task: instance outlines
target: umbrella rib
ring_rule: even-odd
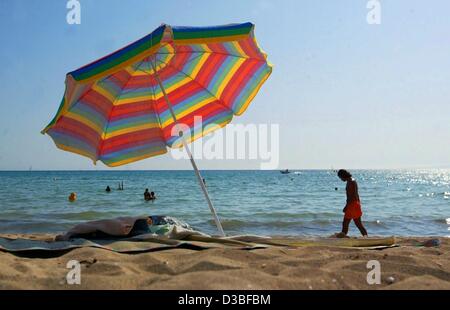
[[[211,52],[207,51],[183,51],[179,52],[177,51],[172,53],[170,52],[159,52],[156,54],[175,54],[206,54],[204,53],[213,54],[218,54],[233,57],[247,59],[261,60],[259,58],[247,57],[241,55],[237,55],[220,52],[212,51]]]
[[[194,61],[199,58],[201,57],[202,52],[197,52],[194,54],[200,54],[198,55],[197,55],[191,59],[190,59],[184,64],[187,64]],[[159,53],[159,52],[155,54],[164,55],[171,55],[169,54],[175,55],[180,54],[182,54],[177,52],[171,53]],[[160,62],[164,64],[168,64],[167,63],[160,60],[157,60]],[[182,53],[186,54],[189,52],[184,52]]]
[[[150,84],[150,88],[152,93],[152,100],[151,104],[153,108],[153,111],[157,118],[159,125],[161,136],[161,138],[164,142],[167,148],[167,142],[166,142],[162,133],[162,125],[159,113],[155,112],[157,111],[155,103],[156,101],[156,94],[155,87],[152,87],[154,86]],[[152,78],[154,79],[152,75],[150,74],[148,74],[150,78]]]
[[[259,58],[251,57],[247,55],[245,56],[227,53],[215,51],[178,51],[177,49],[177,45],[172,41],[170,42],[165,42],[163,46],[163,43],[160,48],[165,46],[168,45],[172,44],[174,49],[174,52],[160,52],[159,50],[155,53],[158,54],[187,54],[185,53],[192,54],[197,54],[195,53],[202,54],[206,54],[204,53],[213,54],[218,54],[233,57],[246,59],[250,59],[260,61],[266,62],[266,59],[264,58],[264,54],[262,54],[263,59]]]

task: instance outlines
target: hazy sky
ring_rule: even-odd
[[[381,25],[370,25],[366,22],[367,0],[303,1],[251,1],[233,0],[221,1],[81,0],[81,25],[69,25],[66,21],[66,0],[0,0],[0,169],[104,169],[102,162],[94,167],[89,159],[57,149],[49,136],[40,135],[40,131],[54,116],[63,94],[66,73],[107,54],[147,34],[163,22],[174,25],[206,26],[250,21],[256,24],[256,38],[274,65],[273,73],[244,115],[234,119],[233,123],[280,124],[280,168],[401,168],[450,166],[450,1],[381,0]],[[166,155],[123,166],[118,169],[190,169],[190,162]],[[260,166],[259,160],[200,160],[199,167],[207,169],[254,169]]]

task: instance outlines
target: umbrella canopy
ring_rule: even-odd
[[[59,148],[86,156],[95,162],[99,160],[109,166],[118,166],[167,152],[167,147],[178,147],[182,145],[178,135],[172,131],[177,119],[183,125],[187,142],[197,139],[206,133],[203,129],[207,126],[209,132],[230,122],[233,116],[242,114],[271,72],[271,66],[267,63],[265,54],[259,49],[253,33],[254,25],[250,23],[212,27],[172,27],[164,24],[147,36],[103,58],[67,74],[65,94],[56,116],[42,132],[49,134]],[[194,128],[194,116],[201,117],[202,128]],[[167,93],[175,115],[172,115],[163,92]]]
[[[111,167],[118,166],[165,153],[168,147],[185,147],[219,231],[223,235],[223,230],[187,143],[229,123],[234,116],[244,112],[272,70],[254,37],[254,25],[249,23],[210,27],[174,27],[164,24],[145,37],[111,54],[67,74],[65,93],[56,115],[41,133],[50,135],[58,148],[86,156],[95,163],[99,160]]]

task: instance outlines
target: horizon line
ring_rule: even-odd
[[[62,171],[66,172],[70,171],[81,172],[90,172],[107,171],[114,172],[147,171],[194,171],[191,169],[0,169],[0,172],[55,172]],[[336,171],[339,169],[331,168],[297,168],[263,169],[212,169],[209,168],[205,169],[200,169],[200,171],[283,171],[287,169],[291,171]],[[449,166],[442,166],[438,167],[410,167],[388,168],[346,168],[344,169],[356,171],[367,170],[373,171],[378,170],[412,170],[441,169],[445,170],[450,168]]]

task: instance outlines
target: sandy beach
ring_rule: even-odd
[[[304,289],[450,289],[450,239],[440,238],[442,244],[438,247],[421,247],[414,245],[419,241],[428,240],[421,238],[402,238],[397,240],[400,246],[381,250],[374,250],[325,246],[285,247],[270,247],[265,249],[245,250],[229,247],[204,250],[174,249],[134,254],[121,254],[97,248],[81,248],[63,253],[55,253],[50,255],[36,254],[16,255],[0,251],[0,289],[149,289],[153,290],[168,289]],[[71,259],[81,261],[81,285],[66,284],[67,264]],[[382,283],[378,285],[369,285],[366,280],[369,270],[365,267],[369,260],[378,260],[381,265],[381,275]],[[18,237],[45,240],[50,240],[54,237],[50,235],[1,235],[11,239]]]

